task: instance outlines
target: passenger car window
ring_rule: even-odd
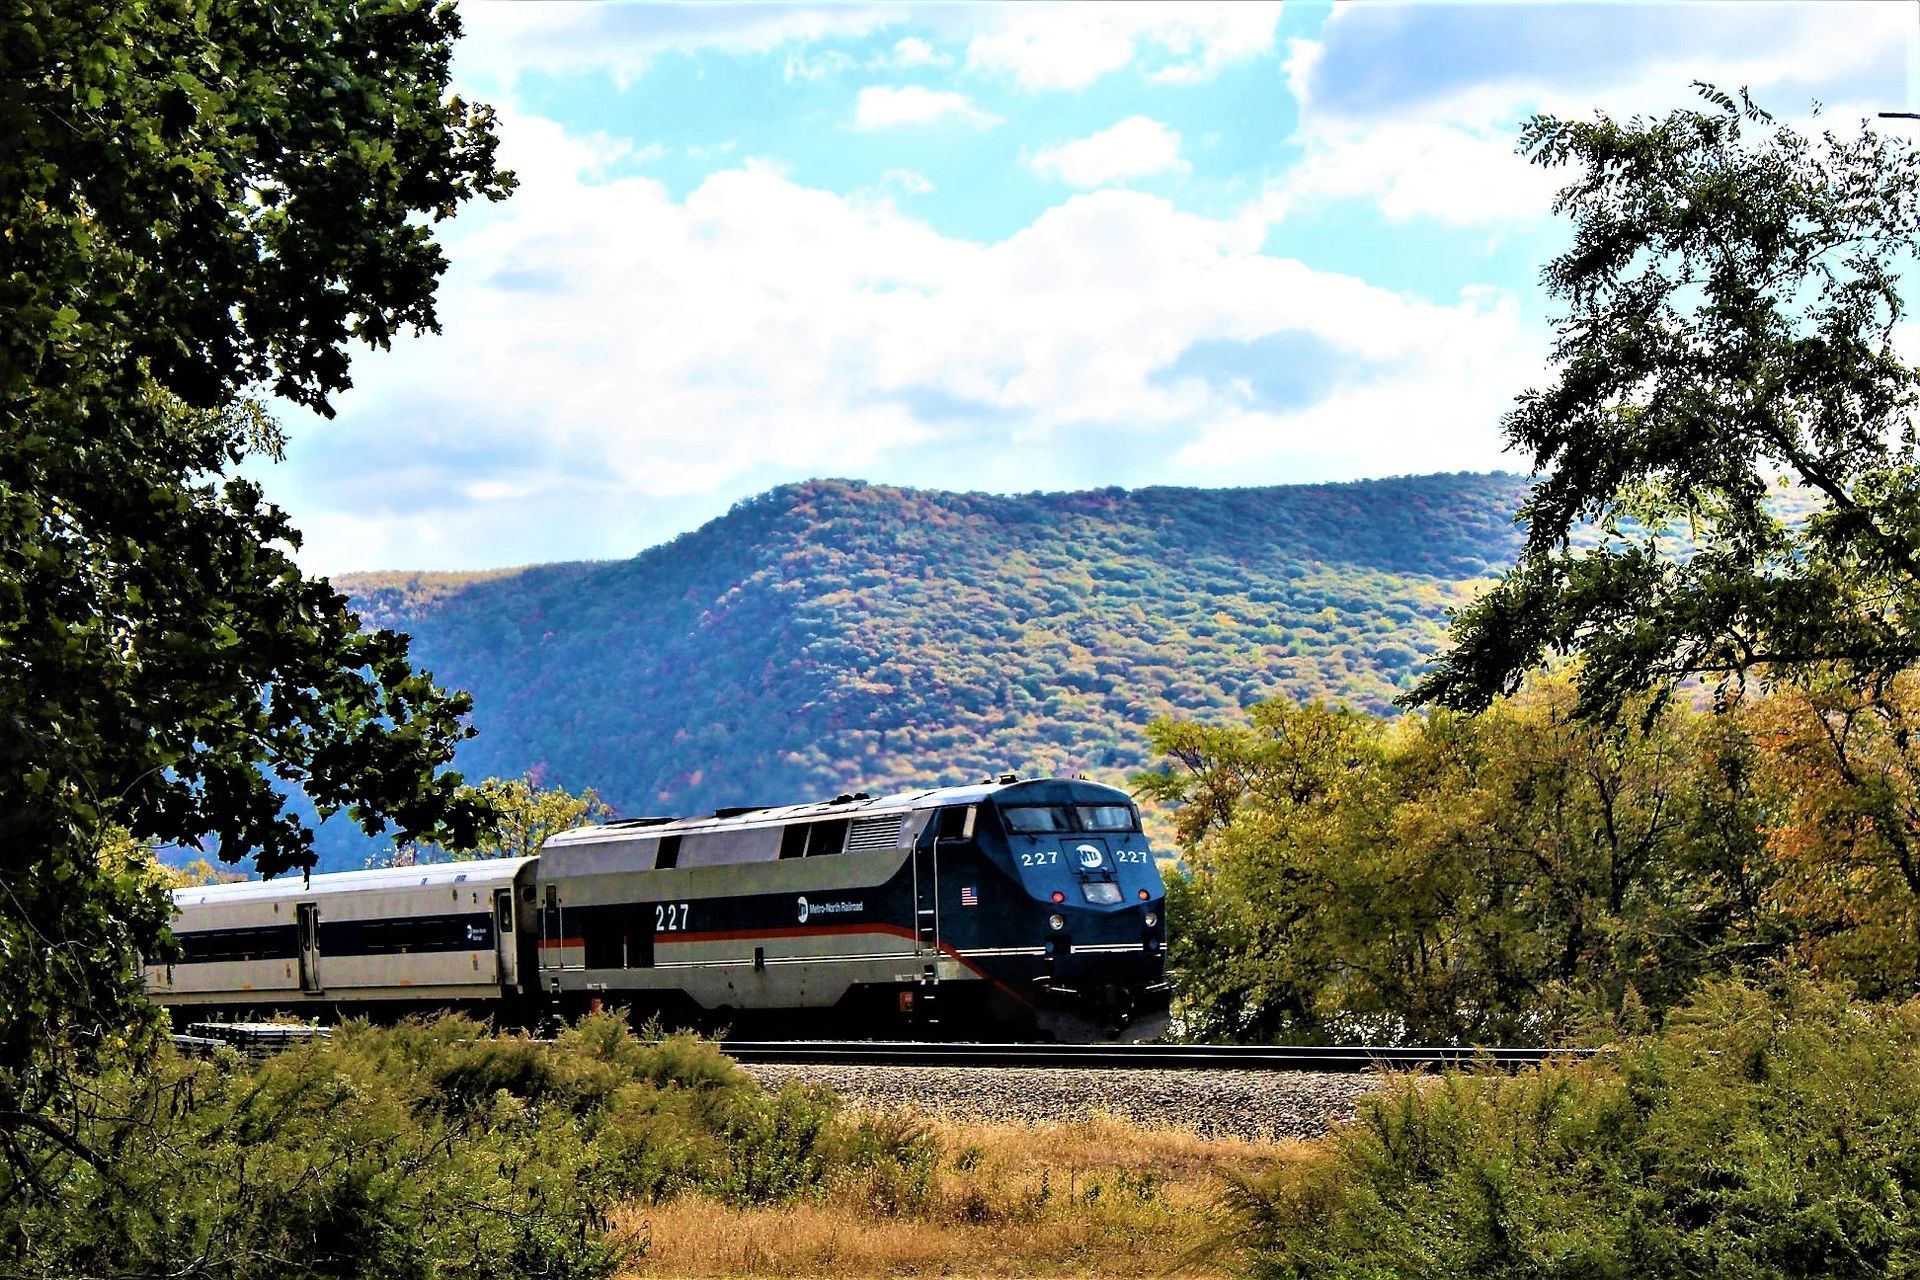
[[[1003,815],[1010,829],[1019,833],[1046,833],[1072,831],[1072,824],[1066,809],[1059,806],[1021,806],[1003,809]]]
[[[1093,832],[1121,832],[1137,830],[1137,826],[1132,808],[1125,805],[1104,805],[1100,806],[1079,806],[1077,811],[1082,830]]]

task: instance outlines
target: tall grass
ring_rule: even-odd
[[[1218,1272],[1201,1251],[1223,1229],[1218,1203],[1225,1171],[1245,1177],[1303,1149],[1297,1144],[1204,1139],[1180,1129],[1147,1129],[1107,1116],[1040,1125],[960,1123],[881,1114],[862,1118],[875,1131],[916,1134],[910,1144],[924,1161],[879,1160],[865,1170],[847,1166],[812,1193],[778,1204],[730,1205],[705,1192],[619,1210],[616,1222],[651,1239],[651,1250],[631,1268],[640,1276],[941,1275],[978,1276],[1151,1276]]]

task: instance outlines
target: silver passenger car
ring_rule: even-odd
[[[537,962],[515,921],[534,904],[535,858],[519,858],[439,864],[176,889],[174,930],[185,955],[176,963],[150,965],[146,971],[147,988],[157,1002],[201,1012],[313,1008],[330,1012],[395,1012],[412,1005],[442,1007],[512,1000]]]

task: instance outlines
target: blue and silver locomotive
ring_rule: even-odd
[[[687,1024],[766,1034],[1090,1039],[1152,1036],[1166,1020],[1164,887],[1135,806],[1124,792],[1078,780],[1004,777],[977,785],[789,806],[730,809],[693,819],[640,818],[587,826],[551,837],[537,859],[413,869],[422,914],[463,891],[437,882],[469,867],[462,938],[443,919],[432,927],[471,953],[421,948],[370,958],[327,955],[329,937],[403,939],[410,909],[401,904],[383,927],[328,931],[331,916],[395,890],[392,870],[177,891],[177,930],[189,959],[149,978],[157,1000],[179,1006],[376,1013],[438,1002],[482,1007],[511,1019],[607,1006]],[[215,923],[226,931],[293,926],[277,944],[279,966],[241,961],[209,935]],[[274,920],[229,919],[244,900],[253,915],[270,906]]]

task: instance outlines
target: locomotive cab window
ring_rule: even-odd
[[[936,838],[946,840],[962,840],[972,838],[975,824],[975,809],[971,806],[949,806],[937,810],[933,833]]]
[[[809,840],[805,856],[814,857],[841,854],[846,846],[850,821],[844,818],[809,824]]]
[[[779,858],[784,859],[822,856],[842,853],[846,847],[849,824],[847,819],[830,820],[792,824],[782,831]]]
[[[1133,808],[1126,805],[1083,806],[1076,809],[1081,830],[1092,832],[1131,832],[1139,829]]]
[[[1041,834],[1067,832],[1073,831],[1071,818],[1067,809],[1061,806],[1019,806],[1002,809],[1002,815],[1010,829],[1020,834]]]

